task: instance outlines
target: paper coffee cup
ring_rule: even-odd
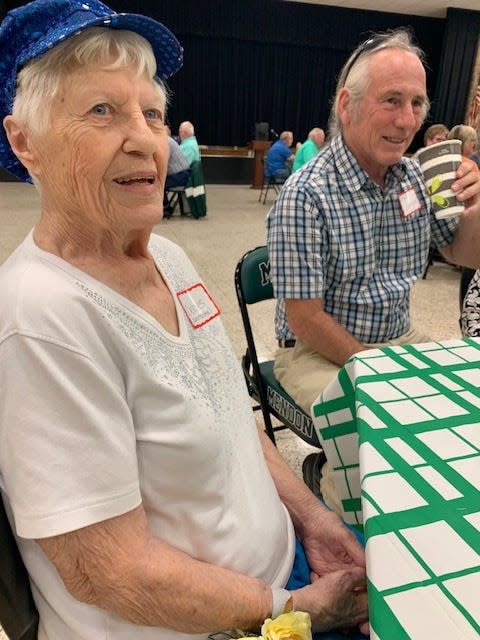
[[[439,219],[453,217],[462,213],[464,209],[464,204],[458,201],[450,186],[456,179],[456,172],[462,160],[461,153],[462,144],[460,140],[447,140],[426,147],[418,151],[417,156],[425,178],[426,185],[432,204],[435,216]]]

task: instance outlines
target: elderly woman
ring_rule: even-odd
[[[477,133],[475,129],[468,125],[459,124],[453,127],[449,132],[446,139],[456,139],[461,141],[462,145],[461,152],[463,157],[463,161],[469,164],[474,172],[478,172],[479,170],[478,166],[474,159],[471,158],[475,150],[477,143]]]
[[[39,638],[51,640],[141,639],[147,640],[203,638],[223,628],[257,629],[265,618],[296,608],[310,614],[314,631],[364,626],[367,616],[363,549],[352,534],[294,475],[265,436],[257,433],[243,376],[219,318],[220,311],[180,247],[150,233],[161,217],[168,148],[165,125],[165,89],[155,76],[165,80],[181,66],[181,49],[172,34],[162,25],[146,17],[115,13],[96,0],[37,0],[9,13],[0,30],[2,99],[1,108],[5,131],[0,140],[0,164],[22,180],[33,180],[42,197],[39,223],[0,269],[0,487],[28,574],[40,616]]]

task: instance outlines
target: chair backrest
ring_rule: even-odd
[[[294,401],[281,386],[275,376],[273,369],[274,361],[270,359],[259,364],[248,306],[257,303],[275,298],[271,281],[268,251],[266,246],[259,246],[243,255],[237,264],[234,277],[238,303],[242,318],[247,345],[246,351],[242,358],[242,366],[249,393],[259,404],[254,410],[261,408],[264,420],[265,430],[275,444],[274,431],[289,428],[309,444],[318,447],[319,443],[310,416],[300,407]],[[280,421],[281,426],[272,427],[271,414]]]
[[[242,362],[245,373],[252,364],[256,379],[260,379],[260,372],[254,337],[249,315],[248,305],[273,298],[273,289],[270,277],[270,266],[267,247],[263,245],[249,251],[238,261],[234,278],[238,303],[242,318],[247,344],[247,350]]]
[[[238,282],[241,287],[242,293],[246,304],[252,304],[264,300],[270,299],[274,297],[272,284],[270,277],[270,265],[268,255],[268,251],[266,246],[260,246],[250,251],[244,255],[239,265]]]
[[[203,170],[201,160],[192,162],[191,166],[191,170],[189,179],[186,186],[185,192],[190,209],[191,215],[195,218],[206,216],[207,210],[205,184]]]
[[[0,622],[10,640],[37,640],[38,614],[32,596],[28,576],[16,544],[4,507],[3,501],[0,495]]]

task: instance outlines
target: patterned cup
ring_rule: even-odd
[[[448,140],[422,148],[417,154],[425,179],[428,192],[430,196],[435,216],[440,219],[458,216],[464,209],[464,204],[457,200],[451,186],[456,178],[456,171],[461,162],[461,148],[462,144],[460,140]]]

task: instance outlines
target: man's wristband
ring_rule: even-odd
[[[271,618],[274,619],[280,615],[284,613],[289,613],[294,610],[293,605],[293,599],[292,595],[288,590],[281,588],[272,588],[272,601],[273,601]]]

